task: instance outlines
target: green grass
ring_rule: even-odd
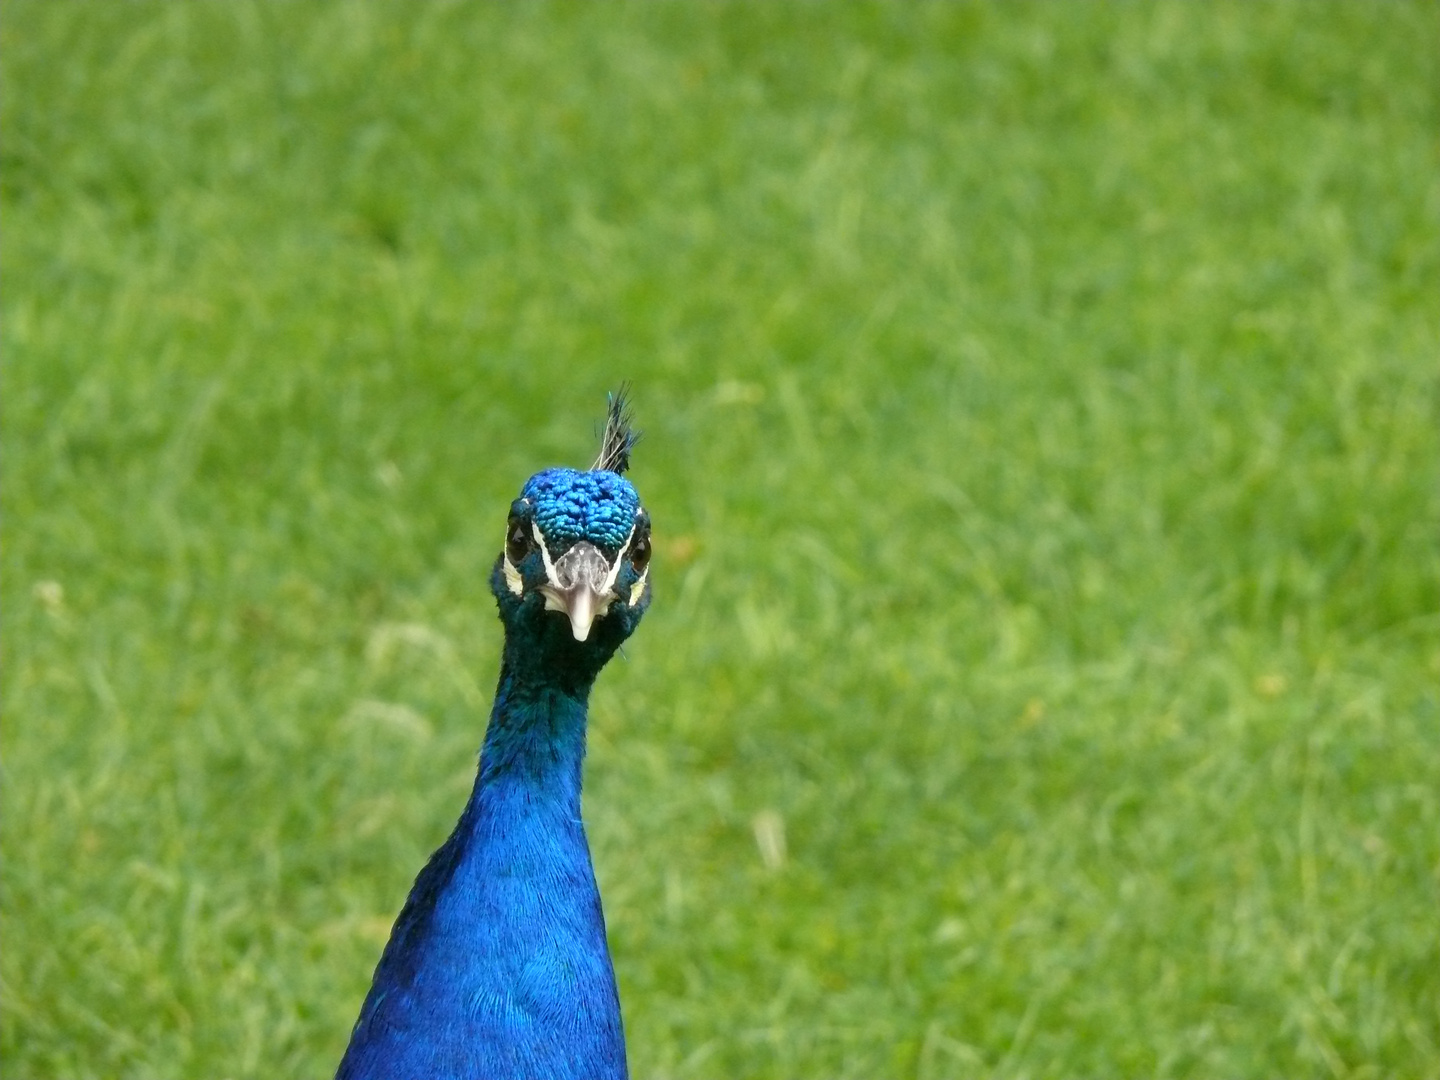
[[[537,467],[588,462],[605,390],[628,376],[645,431],[633,474],[656,523],[654,608],[595,695],[586,810],[606,905],[636,1077],[1440,1077],[1440,17],[1434,4],[702,5],[76,4],[11,0],[3,10],[3,710],[3,1062],[7,1077],[325,1077],[338,1060],[392,917],[467,796],[497,662],[500,632],[485,583],[510,498]]]

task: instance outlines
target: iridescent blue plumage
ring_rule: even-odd
[[[649,521],[631,484],[614,472],[550,469],[531,478],[512,507],[505,547],[490,576],[506,633],[500,681],[485,738],[475,787],[456,828],[419,875],[385,949],[337,1075],[344,1080],[497,1080],[514,1077],[622,1078],[627,1072],[617,990],[606,943],[604,919],[579,811],[589,689],[603,666],[635,628],[648,604]]]
[[[521,496],[534,504],[535,520],[549,542],[567,545],[583,537],[589,538],[603,549],[618,550],[630,533],[639,505],[639,499],[632,485],[622,477],[610,471],[581,472],[557,467],[536,474],[525,485]]]

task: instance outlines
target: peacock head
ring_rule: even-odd
[[[650,520],[633,485],[622,476],[638,434],[631,429],[623,394],[612,396],[600,457],[589,471],[553,467],[531,476],[510,508],[503,549],[490,580],[508,631],[524,633],[530,641],[568,652],[580,649],[603,662],[634,630],[649,603]]]

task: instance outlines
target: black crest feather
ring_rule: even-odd
[[[607,470],[621,475],[628,469],[632,450],[641,437],[641,433],[633,427],[633,416],[628,397],[629,385],[623,383],[616,392],[607,395],[607,418],[601,438],[601,450],[591,470]]]

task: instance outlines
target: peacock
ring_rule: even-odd
[[[338,1070],[337,1080],[499,1080],[503,1078],[624,1078],[627,1071],[620,1007],[599,894],[580,812],[588,696],[601,669],[636,628],[650,602],[651,523],[625,473],[636,438],[623,389],[610,397],[600,453],[591,469],[551,468],[531,476],[510,508],[503,547],[489,577],[505,632],[501,669],[473,791],[453,832],[422,869],[392,929]]]

